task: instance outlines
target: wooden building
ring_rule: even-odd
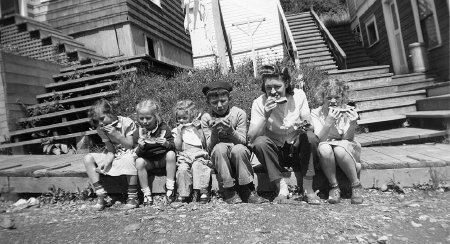
[[[276,61],[283,58],[285,50],[284,31],[281,18],[285,15],[278,6],[279,0],[247,0],[243,1],[235,0],[219,0],[223,25],[223,30],[228,40],[234,63],[238,64],[245,60],[252,60],[252,40],[251,36],[253,33],[253,45],[258,59],[264,62]],[[217,49],[215,21],[219,19],[216,15],[216,20],[215,19],[212,0],[200,0],[200,11],[204,16],[203,20],[200,20],[200,15],[198,15],[195,29],[192,23],[190,29],[194,63],[194,67],[203,67],[211,65],[215,63],[217,56]],[[190,6],[191,16],[193,20],[193,5]]]
[[[112,0],[108,1],[94,0],[1,0],[2,5],[6,6],[5,2],[9,3],[1,15],[10,14],[14,11],[39,21],[47,23],[66,34],[85,44],[87,48],[93,49],[99,54],[106,57],[129,56],[147,54],[161,61],[174,65],[192,67],[192,53],[189,35],[185,33],[183,26],[184,17],[179,0]]]
[[[348,0],[347,3],[351,19],[351,26],[354,32],[359,34],[365,48],[370,56],[380,64],[387,64],[392,66],[395,74],[414,73],[414,56],[409,45],[415,43],[423,43],[425,60],[428,60],[428,72],[437,76],[443,80],[450,80],[450,76],[449,71],[450,67],[449,38],[450,35],[449,16],[450,9],[448,0],[353,0]]]

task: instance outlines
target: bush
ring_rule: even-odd
[[[136,103],[148,98],[153,98],[159,101],[161,105],[163,120],[173,127],[175,122],[172,110],[177,101],[184,99],[190,99],[194,101],[200,110],[205,111],[208,109],[205,98],[201,90],[206,84],[215,81],[225,81],[233,84],[233,90],[231,93],[231,104],[243,109],[249,117],[253,100],[262,94],[260,87],[260,81],[253,77],[253,70],[252,63],[249,61],[235,68],[235,72],[223,76],[217,66],[205,69],[189,70],[182,71],[176,74],[172,77],[167,77],[147,72],[142,72],[132,75],[124,76],[118,85],[119,95],[115,98],[117,106],[116,108],[119,115],[134,117]],[[309,66],[304,64],[300,65],[300,70],[295,69],[293,62],[287,61],[282,61],[282,64],[290,67],[294,83],[296,78],[300,72],[304,72],[304,79],[305,83],[304,88],[310,102],[311,106],[315,106],[315,100],[313,98],[314,87],[326,76],[313,66]]]
[[[310,7],[313,6],[315,12],[319,15],[326,13],[339,13],[346,10],[345,0],[280,0],[282,7],[286,14],[292,14],[304,12],[309,11]]]

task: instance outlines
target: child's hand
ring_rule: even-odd
[[[199,128],[201,126],[200,121],[202,115],[200,112],[199,115],[192,121],[192,125],[197,128]]]
[[[222,119],[219,123],[221,124],[224,132],[228,132],[231,133],[233,129],[231,125],[231,122],[227,119]]]
[[[331,107],[329,107],[328,116],[327,114],[326,120],[325,122],[330,126],[334,124],[342,115],[338,109],[335,109]]]
[[[350,108],[352,109],[348,109],[350,110],[346,112],[347,115],[350,120],[351,122],[352,120],[352,122],[357,120],[359,117],[358,113],[353,109],[355,108]]]
[[[169,143],[166,138],[157,138],[156,141],[156,143],[161,145],[165,147],[168,147],[169,145]]]
[[[140,148],[143,148],[145,145],[146,144],[145,139],[140,137],[138,140],[138,144]]]
[[[108,134],[113,136],[115,137],[119,134],[120,134],[116,128],[117,127],[115,127],[111,125],[105,125],[103,128],[104,131],[108,133]]]

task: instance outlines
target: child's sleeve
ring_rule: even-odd
[[[103,143],[109,142],[111,141],[109,137],[108,137],[103,129],[97,128],[97,133],[100,137]]]
[[[169,144],[167,148],[168,151],[172,150],[175,151],[176,149],[175,150],[174,136],[172,134],[172,129],[168,126],[166,125],[161,129],[166,131],[165,132],[164,138],[169,142]]]

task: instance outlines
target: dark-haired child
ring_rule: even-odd
[[[93,125],[96,127],[98,135],[100,136],[106,147],[105,151],[101,153],[90,153],[85,156],[84,163],[89,179],[93,185],[98,198],[94,208],[98,210],[102,210],[111,204],[107,197],[107,193],[100,181],[100,174],[115,176],[126,175],[128,183],[128,199],[124,208],[129,209],[138,207],[137,198],[137,171],[134,163],[135,157],[133,152],[134,144],[133,136],[136,130],[136,126],[132,119],[127,117],[117,116],[113,110],[111,104],[106,100],[103,99],[96,102],[89,110],[89,116]]]
[[[223,82],[212,82],[203,88],[202,91],[205,95],[210,111],[202,116],[201,123],[206,139],[207,148],[211,155],[211,159],[217,173],[219,183],[223,188],[223,193],[224,201],[230,204],[241,203],[242,201],[252,203],[261,203],[266,201],[257,195],[253,183],[253,169],[250,162],[251,153],[246,146],[247,136],[247,114],[241,109],[234,106],[230,106],[230,94],[232,87],[229,83]]]

